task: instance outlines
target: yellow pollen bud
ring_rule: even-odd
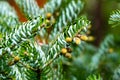
[[[67,53],[67,49],[66,48],[62,48],[61,51],[62,54],[66,54]]]
[[[111,53],[115,50],[113,48],[109,48],[108,51],[110,53]]]
[[[80,38],[76,37],[75,38],[74,40],[77,45],[79,45],[81,42]]]
[[[70,58],[72,58],[72,55],[70,53],[66,53],[65,56],[65,57]]]
[[[14,57],[14,62],[17,62],[21,59],[17,56]]]
[[[82,35],[81,34],[80,39],[85,41],[89,39],[88,38],[86,35]]]
[[[46,16],[48,18],[49,18],[53,15],[51,13],[47,13]]]
[[[72,38],[68,37],[66,38],[66,42],[72,42]]]
[[[88,36],[88,41],[94,41],[96,39],[92,36]]]

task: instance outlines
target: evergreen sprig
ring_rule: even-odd
[[[25,14],[26,18],[30,19],[34,18],[38,16],[41,16],[40,13],[41,15],[41,12],[39,7],[35,0],[15,0],[16,2],[19,6],[19,7],[24,14]]]
[[[11,79],[26,80],[32,80],[30,79],[34,78],[34,80],[42,79],[48,76],[47,75],[49,69],[48,66],[46,70],[46,67],[43,71],[41,68],[42,66],[46,61],[45,53],[44,53],[39,45],[30,41],[26,41],[25,43],[21,44],[21,45],[17,51],[13,51],[14,54],[13,54],[9,56],[7,56],[8,58],[5,58],[5,61],[8,61],[6,65],[3,66],[7,66],[7,70],[5,71],[6,70],[2,68],[3,65],[0,66],[1,73],[3,71],[4,73],[4,70],[7,74],[6,75],[2,73],[0,76],[0,78],[5,79]],[[16,58],[19,58],[19,61],[17,61],[15,60],[16,54],[18,57]],[[2,64],[4,59],[3,60],[3,57],[0,61]],[[13,60],[9,59],[10,58],[13,57],[15,58]]]
[[[70,22],[71,22],[76,18],[77,18],[78,13],[79,14],[83,7],[84,3],[80,0],[77,1],[73,0],[71,1],[70,1],[68,5],[64,8],[62,9],[64,10],[62,10],[57,22],[54,24],[54,28],[51,33],[50,38],[51,36],[54,37],[58,31],[60,31],[61,32],[64,27]]]
[[[63,1],[64,0],[56,0],[58,1],[54,0],[49,0],[44,6],[44,8],[42,8],[45,15],[47,13],[52,13],[52,15],[55,11],[56,10],[60,7]]]
[[[88,76],[89,77],[85,80],[103,80],[100,75],[92,75]]]
[[[13,7],[10,6],[7,1],[0,1],[0,15],[3,16],[10,16],[14,18],[18,18],[16,13]]]
[[[86,29],[84,28],[88,28],[87,27],[90,23],[86,18],[82,17],[75,22],[77,23],[73,23],[75,24],[69,26],[64,29],[63,33],[57,35],[59,36],[53,41],[52,42],[50,45],[48,53],[48,57],[50,58],[54,58],[52,59],[56,58],[57,55],[58,57],[59,52],[60,54],[61,49],[67,46],[68,44],[66,41],[66,37],[74,38],[77,34],[79,34],[80,31]]]
[[[9,32],[15,27],[16,27],[17,24],[19,24],[19,21],[16,13],[13,7],[12,7],[5,1],[0,1],[0,34],[3,34],[1,33],[6,34],[4,33]]]
[[[0,32],[5,34],[6,33],[11,32],[13,28],[15,28],[19,23],[18,19],[14,18],[10,16],[0,16]]]
[[[108,53],[108,50],[113,43],[113,36],[109,35],[102,41],[99,48],[96,47],[90,44],[83,42],[88,40],[90,36],[86,35],[86,30],[88,30],[90,24],[90,20],[89,22],[86,17],[81,16],[81,17],[78,16],[82,10],[84,6],[84,1],[82,0],[48,0],[48,1],[41,9],[38,5],[36,0],[15,0],[18,6],[25,16],[29,21],[22,23],[18,20],[18,17],[13,7],[12,7],[7,3],[8,2],[3,0],[1,1],[0,2],[0,80],[32,80],[30,79],[39,80],[62,80],[66,79],[67,80],[71,78],[75,80],[80,79],[85,79],[90,73],[95,71],[99,68],[99,64],[100,64],[104,57],[104,54]],[[114,26],[119,26],[120,24],[120,10],[115,10],[111,15],[109,19],[109,24],[112,24],[114,28]],[[111,63],[112,64],[112,66],[115,59],[117,64],[118,63],[116,57],[117,59],[118,54],[107,54],[105,60],[109,60],[112,59],[110,63],[104,65],[104,64],[100,65],[100,68],[103,65],[112,68],[109,70],[112,71],[113,66],[111,67]],[[100,75],[91,75],[85,80],[102,80],[102,76],[101,78]],[[120,74],[119,68],[114,71],[114,74],[113,79],[117,80],[118,78],[119,80],[119,72]],[[40,36],[39,38],[37,34],[41,35]],[[69,75],[70,78],[68,78]],[[2,33],[2,38],[1,36]],[[111,52],[113,51],[112,49]]]
[[[20,43],[25,41],[29,39],[34,36],[35,36],[35,35],[40,28],[41,30],[41,27],[44,22],[42,18],[40,17],[38,17],[34,19],[25,23],[24,23],[17,28],[17,26],[10,34],[6,34],[6,35],[2,41],[1,40],[2,44],[1,42],[2,46],[0,50],[1,54],[0,52],[1,55],[3,53],[3,49],[5,52],[7,50],[9,53],[10,51],[13,47],[19,46],[17,45],[20,44]]]
[[[19,78],[19,80],[21,79],[24,80],[24,79],[29,80],[32,78],[34,78],[34,80],[36,80],[46,78],[48,73],[49,69],[48,67],[43,70],[41,69],[43,65],[46,61],[45,53],[43,52],[41,48],[37,43],[33,42],[25,42],[27,43],[23,43],[17,52],[19,52],[19,57],[21,58],[17,64],[16,66],[16,64],[11,67],[14,68],[14,66],[17,70],[19,72],[16,72],[16,70],[11,70],[11,74],[13,77],[14,75],[16,79]],[[24,72],[20,72],[22,71],[24,70]],[[19,74],[19,76],[16,75]]]
[[[114,10],[110,16],[109,21],[109,25],[110,23],[113,27],[120,26],[120,10],[116,10],[115,12]]]

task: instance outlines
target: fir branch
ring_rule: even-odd
[[[16,13],[14,9],[15,8],[13,8],[5,1],[0,1],[0,15],[5,16],[10,16],[14,18],[18,18]]]
[[[0,54],[5,53],[7,52],[5,51],[10,52],[11,52],[11,49],[15,49],[15,48],[20,45],[17,44],[21,44],[20,43],[25,41],[36,35],[37,31],[39,30],[41,26],[44,26],[42,24],[44,23],[43,19],[40,17],[38,17],[34,19],[25,23],[24,23],[17,28],[15,28],[15,30],[8,35],[6,35],[4,39],[3,39],[1,44],[2,46],[0,50],[1,53]]]
[[[103,80],[101,76],[100,78],[100,75],[92,75],[88,76],[89,77],[85,80]]]
[[[45,64],[43,68],[47,66],[47,64],[51,63],[54,59],[58,57],[62,48],[66,47],[68,44],[66,41],[66,37],[69,37],[74,38],[76,35],[77,34],[82,30],[88,26],[90,22],[85,18],[81,17],[80,20],[79,18],[77,22],[76,20],[76,23],[70,26],[66,27],[63,33],[59,34],[57,38],[53,41],[51,42],[48,52],[48,57],[49,61]]]
[[[52,80],[56,79],[59,80],[64,80],[66,78],[64,78],[63,65],[62,58],[60,56],[58,59],[54,60],[52,64],[50,65],[51,67],[51,69],[49,73],[47,74],[50,75],[51,75],[49,79]]]
[[[57,10],[61,5],[63,1],[64,0],[49,0],[44,6],[43,11],[44,9],[44,13],[52,13],[53,14],[55,10]]]
[[[2,35],[6,33],[6,32],[10,32],[18,23],[19,25],[19,21],[15,11],[14,8],[13,8],[5,1],[0,1],[0,33],[4,33]]]
[[[11,69],[10,75],[14,76],[13,75],[15,76],[13,77],[17,80],[29,80],[27,78],[29,77],[25,74],[27,71],[28,70],[24,68],[20,68],[16,65],[12,66]],[[21,75],[21,73],[22,73],[22,74]]]
[[[15,0],[16,2],[19,6],[19,7],[26,17],[29,19],[36,18],[34,17],[40,16],[41,12],[39,7],[35,0]]]
[[[28,64],[33,68],[36,70],[33,70],[35,74],[32,75],[36,76],[34,75],[37,74],[36,78],[37,76],[37,79],[41,79],[48,78],[49,75],[48,74],[50,71],[50,67],[48,66],[43,69],[43,65],[46,63],[47,59],[46,55],[43,51],[41,47],[41,45],[40,47],[37,43],[31,42],[28,44],[30,45],[24,46],[27,53],[28,52],[27,58],[27,62],[26,60],[25,56],[26,57],[25,55],[22,61],[23,62],[27,63]],[[21,50],[25,51],[23,49],[19,49]],[[22,51],[18,51],[20,52]]]
[[[45,54],[41,48],[37,43],[33,42],[29,41],[31,42],[24,43],[22,44],[18,51],[21,56],[22,58],[23,56],[23,63],[25,61],[31,65],[32,67],[41,69],[43,64],[45,64],[46,60],[46,58]],[[34,64],[32,63],[35,62]],[[21,50],[22,50],[22,51],[21,52]],[[25,57],[25,55],[26,55],[26,56]],[[28,61],[30,62],[27,62]],[[34,65],[34,66],[33,67],[33,65]]]
[[[8,71],[9,73],[11,69],[10,68],[8,65],[8,61],[6,59],[8,58],[5,56],[2,58],[0,58],[0,79],[5,79],[9,77],[8,74],[9,74]]]
[[[26,79],[24,80],[29,80],[34,77],[35,80],[42,79],[44,77],[48,77],[45,75],[47,75],[49,68],[46,69],[46,68],[43,70],[41,69],[43,64],[47,61],[46,60],[45,54],[42,50],[40,46],[35,43],[34,45],[33,42],[30,42],[26,41],[25,43],[21,44],[18,50],[13,52],[17,53],[18,56],[19,54],[20,59],[19,61],[14,63],[10,66],[7,67],[10,68],[10,71],[8,71],[8,75],[6,76],[11,77],[13,78],[11,79],[15,78],[14,79],[22,80]],[[15,55],[13,54],[10,56],[13,57],[15,60]],[[4,60],[6,61],[9,59]],[[42,76],[42,77],[40,76],[41,74]],[[39,78],[37,77],[38,75],[39,77]]]
[[[117,10],[113,12],[112,13],[110,16],[109,21],[109,25],[110,23],[113,27],[120,26],[120,10]]]
[[[0,23],[1,27],[0,25],[0,31],[2,34],[9,33],[11,32],[13,28],[14,28],[19,24],[19,20],[16,18],[11,17],[10,15],[10,17],[6,16],[1,16],[0,19]]]
[[[74,0],[70,1],[70,3],[64,8],[63,9],[61,12],[61,14],[58,19],[58,20],[54,26],[56,27],[52,30],[51,34],[53,34],[49,36],[53,38],[56,34],[58,31],[62,31],[63,27],[65,27],[68,23],[73,21],[73,19],[77,18],[78,13],[79,14],[83,7],[84,3],[80,0],[77,1]]]
[[[13,78],[11,79],[20,80],[32,80],[30,79],[34,78],[34,80],[37,80],[36,75],[37,74],[33,71],[27,68],[21,66],[23,65],[18,65],[20,66],[16,65],[12,65],[14,66],[11,66],[11,71],[9,75]],[[34,75],[33,76],[33,74],[34,74]]]

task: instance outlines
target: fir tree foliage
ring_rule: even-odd
[[[0,48],[1,52],[0,54],[4,53],[4,51],[7,51],[5,50],[3,50],[7,47],[9,48],[7,50],[11,50],[9,49],[12,48],[19,44],[23,41],[25,41],[30,38],[34,36],[39,28],[40,24],[41,25],[43,21],[44,20],[40,17],[37,18],[32,20],[33,21],[29,21],[25,23],[24,23],[17,28],[17,27],[13,30],[14,31],[9,34],[6,34],[3,40],[1,42],[3,43],[1,43],[3,48],[1,50]]]
[[[104,79],[104,76],[104,75],[100,74],[105,72],[101,72],[102,68],[102,67],[109,68],[109,72],[111,72],[105,78],[106,79],[111,79],[110,77],[112,76],[114,80],[119,80],[119,68],[115,69],[113,69],[117,67],[120,60],[118,58],[119,54],[112,49],[111,48],[114,44],[114,39],[113,35],[107,35],[103,41],[102,40],[99,47],[97,47],[89,43],[86,42],[89,41],[89,35],[87,34],[87,30],[88,32],[90,27],[90,21],[85,17],[87,16],[81,16],[82,9],[84,8],[84,0],[48,0],[43,7],[39,7],[36,1],[37,0],[15,0],[15,1],[20,9],[28,20],[28,21],[24,22],[20,22],[16,13],[13,7],[11,7],[9,3],[6,1],[0,1],[0,80],[32,80],[30,79],[39,80],[100,80]],[[116,11],[115,11],[110,15],[109,22],[111,24],[114,26],[119,26],[120,17],[120,11],[118,10]],[[38,35],[40,39],[35,40]],[[101,75],[93,75],[97,73]],[[113,54],[108,54],[108,53],[112,53]],[[113,71],[114,75],[112,73]],[[115,65],[113,66],[110,65]]]
[[[114,10],[110,16],[109,21],[109,25],[110,23],[113,27],[120,26],[120,10],[115,10],[115,12]]]
[[[56,10],[60,7],[63,2],[63,0],[56,0],[58,1],[54,0],[50,0],[44,5],[43,10],[44,14],[48,13],[48,12],[53,14],[55,11]]]
[[[38,16],[40,16],[40,9],[35,0],[15,0],[16,2],[19,6],[23,13],[25,14],[26,18],[30,19],[34,18]]]
[[[89,77],[85,80],[102,80],[102,79],[99,74],[98,76],[96,75],[92,75],[88,76]]]
[[[64,6],[66,7],[62,9],[64,10],[60,9],[63,11],[60,12],[60,16],[58,17],[57,21],[54,25],[55,28],[53,29],[51,33],[52,33],[52,35],[50,35],[50,39],[52,36],[56,36],[54,35],[58,32],[56,31],[60,31],[61,32],[63,27],[64,27],[69,23],[76,19],[77,15],[78,16],[82,9],[84,5],[84,3],[80,0],[74,1],[76,0],[72,0],[67,4],[69,5]]]
[[[79,19],[78,18],[78,22],[77,20],[75,24],[74,22],[74,24],[67,27],[65,29],[63,33],[59,34],[57,39],[55,39],[57,40],[52,43],[54,45],[50,45],[53,47],[50,48],[50,52],[49,52],[51,55],[56,53],[60,52],[61,48],[62,48],[66,47],[68,43],[65,41],[66,37],[74,38],[76,35],[80,33],[80,31],[84,30],[85,29],[89,26],[90,23],[86,18],[82,17]]]
[[[12,28],[10,27],[15,27],[19,22],[17,15],[14,9],[15,8],[13,8],[5,1],[0,1],[0,34],[3,33],[7,32],[6,31],[10,32]],[[3,27],[4,27],[4,28],[3,29]]]
[[[18,5],[25,15],[29,20],[29,21],[23,23],[19,23],[19,21],[16,22],[10,21],[10,23],[5,23],[5,18],[7,21],[7,17],[10,20],[18,19],[16,14],[10,6],[6,1],[0,1],[8,5],[10,7],[4,6],[3,12],[1,9],[1,16],[2,14],[4,18],[2,21],[2,15],[0,18],[2,27],[3,26],[7,25],[8,26],[13,25],[16,27],[10,27],[12,28],[10,32],[6,31],[4,35],[3,33],[2,39],[0,41],[0,65],[1,63],[0,69],[0,73],[1,73],[0,77],[1,79],[24,80],[32,80],[30,79],[34,78],[34,80],[38,80],[40,79],[42,80],[51,79],[51,80],[56,77],[50,75],[55,73],[54,72],[50,73],[51,71],[50,72],[51,67],[53,69],[51,64],[55,62],[61,55],[61,49],[67,46],[69,43],[66,42],[66,37],[71,37],[72,39],[78,34],[80,34],[80,32],[88,27],[90,23],[85,17],[81,17],[76,20],[73,24],[66,26],[68,25],[63,25],[68,27],[63,28],[63,31],[59,34],[58,32],[58,37],[54,37],[55,39],[48,44],[47,47],[44,45],[42,45],[42,47],[35,41],[34,37],[47,26],[47,22],[44,14],[48,12],[52,13],[59,8],[62,2],[62,0],[57,1],[53,0],[49,1],[45,6],[44,8],[40,9],[35,0],[15,0]],[[78,6],[82,5],[84,4],[79,1],[70,1],[70,3],[68,3],[68,9],[66,8],[65,14],[67,12],[73,16],[73,18],[76,18],[76,10],[78,15],[79,11]],[[50,8],[49,5],[54,3],[56,5],[51,6],[52,9],[48,9]],[[48,51],[43,51],[43,47],[48,48]],[[75,14],[71,12],[69,12],[70,9],[74,10]],[[7,10],[10,14],[8,15],[9,14],[6,15]],[[58,64],[59,68],[60,73],[61,72],[60,68],[61,68]],[[66,14],[64,17],[66,16],[69,17]],[[47,11],[50,10],[52,11]]]

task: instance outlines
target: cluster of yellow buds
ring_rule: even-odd
[[[64,56],[68,58],[72,58],[72,56],[70,52],[71,52],[71,49],[69,48],[63,48],[62,47],[61,52]]]
[[[88,37],[85,35],[81,35],[80,38],[81,40],[86,41],[88,40]]]
[[[65,39],[67,43],[71,43],[72,41],[76,42],[74,43],[78,45],[81,43],[81,39],[82,40],[86,41],[88,38],[88,37],[84,35],[79,35],[81,36],[77,36],[73,38],[69,37],[65,37],[67,38]],[[67,58],[71,58],[72,57],[71,52],[73,51],[69,48],[62,48],[61,51],[61,53],[67,57]]]
[[[53,18],[52,14],[48,12],[47,14],[46,12],[46,21],[47,27],[45,28],[48,28],[53,24],[55,23],[55,18]]]
[[[78,38],[84,41],[94,41],[96,39],[92,36],[81,35],[77,35]]]
[[[73,39],[69,37],[67,37],[66,40],[67,43],[71,43],[73,40],[76,44],[80,44],[81,42],[81,40],[77,37],[76,37]]]
[[[73,42],[74,43],[77,45],[81,44],[82,41],[93,41],[94,39],[94,37],[92,36],[88,36],[84,34],[78,34],[74,37],[66,37],[65,40],[68,44]],[[69,58],[71,58],[72,57],[70,53],[72,53],[70,51],[72,50],[69,51],[70,48],[62,48],[61,51],[62,54]],[[92,28],[91,27],[91,26],[92,25],[88,26],[88,29]],[[90,31],[89,32],[90,34]]]
[[[81,42],[81,40],[86,41],[88,40],[88,37],[85,35],[76,35],[78,36],[74,37],[74,41],[78,46]]]

